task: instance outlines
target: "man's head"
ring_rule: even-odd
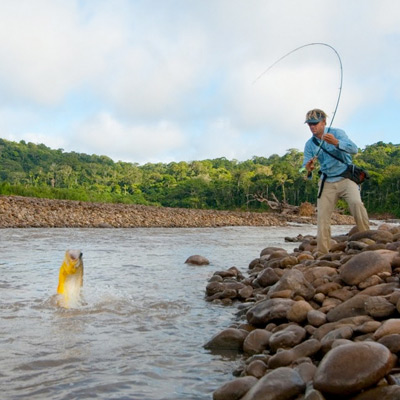
[[[322,110],[318,109],[314,109],[307,112],[306,117],[305,123],[307,123],[308,124],[313,135],[319,137],[317,138],[321,138],[324,133],[324,131],[326,124],[326,120],[327,116],[325,112]]]

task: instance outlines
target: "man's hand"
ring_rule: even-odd
[[[313,158],[309,160],[305,165],[305,167],[308,172],[312,172],[315,168],[314,161],[315,163],[315,158]]]
[[[322,140],[326,141],[326,142],[335,146],[337,146],[339,144],[339,140],[332,134],[328,133],[322,136]]]

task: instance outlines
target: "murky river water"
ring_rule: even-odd
[[[284,237],[307,233],[315,234],[315,226],[292,227],[283,228],[261,227],[239,227],[192,229],[153,228],[139,229],[0,229],[0,377],[1,399],[73,399],[196,400],[211,399],[214,389],[232,378],[232,372],[237,365],[237,360],[209,353],[202,347],[214,334],[229,326],[234,319],[234,308],[205,303],[204,297],[207,280],[215,271],[235,266],[245,273],[249,262],[256,257],[265,246],[278,246],[292,250],[297,244],[284,242]],[[85,304],[77,309],[61,309],[55,306],[52,297],[56,292],[59,269],[66,249],[82,249],[85,269],[83,292]],[[210,266],[191,266],[183,263],[192,254],[201,254],[211,261]],[[346,227],[334,227],[334,233],[348,232]]]

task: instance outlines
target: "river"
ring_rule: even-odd
[[[204,299],[206,283],[214,272],[236,266],[246,275],[248,263],[258,256],[263,247],[276,246],[292,250],[297,243],[284,243],[285,236],[295,237],[299,234],[315,234],[316,226],[305,225],[284,227],[165,228],[102,229],[0,229],[0,339],[1,343],[0,372],[1,399],[69,399],[194,400],[211,399],[213,390],[230,379],[239,360],[234,357],[212,354],[202,347],[210,338],[233,322],[235,308],[208,303]],[[85,270],[83,290],[84,304],[77,309],[60,309],[53,302],[58,282],[58,271],[67,249],[82,249]],[[185,259],[197,253],[210,259],[209,266],[196,266],[185,264]],[[333,234],[347,232],[349,228],[344,226],[333,226]]]

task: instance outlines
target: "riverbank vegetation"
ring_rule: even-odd
[[[73,152],[66,152],[62,149],[53,150],[42,144],[27,143],[23,141],[15,142],[0,139],[0,194],[25,196],[43,198],[162,206],[201,209],[262,211],[270,209],[266,201],[272,197],[292,205],[299,205],[304,202],[316,203],[318,174],[310,180],[305,179],[304,173],[299,172],[304,154],[296,149],[290,149],[282,156],[274,154],[268,157],[256,156],[246,161],[229,160],[221,158],[187,162],[149,163],[142,165],[120,161],[116,162],[104,155],[91,155]],[[354,163],[367,169],[372,178],[363,184],[362,197],[369,213],[386,213],[400,218],[400,144],[378,142],[363,149],[354,158]]]

